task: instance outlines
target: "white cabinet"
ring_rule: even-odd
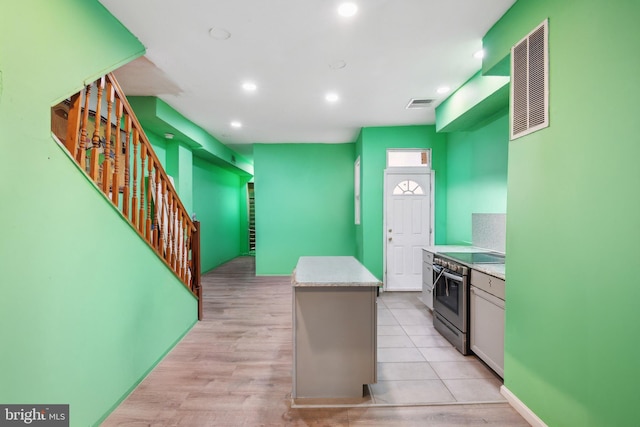
[[[472,270],[471,275],[470,300],[470,340],[471,350],[496,372],[502,377],[504,376],[504,341],[505,319],[505,281],[501,279],[485,274],[476,270]]]
[[[431,310],[433,310],[433,264],[434,254],[423,249],[422,279],[422,291],[421,298],[424,304]]]

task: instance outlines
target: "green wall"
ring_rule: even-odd
[[[255,144],[254,149],[256,223],[256,270],[258,275],[290,275],[300,256],[345,255],[355,256],[354,193],[353,169],[355,158],[354,144]]]
[[[201,257],[202,273],[206,272],[240,255],[248,254],[248,217],[246,183],[252,178],[253,164],[221,143],[160,99],[153,97],[128,97],[144,129],[168,175],[173,178],[178,193],[185,207],[191,215],[196,214],[197,219],[201,224]],[[171,140],[163,137],[167,133],[171,133],[175,136]]]
[[[153,147],[155,153],[163,168],[166,170],[167,166],[167,144],[165,138],[158,135],[143,127],[146,135]]]
[[[640,234],[640,146],[635,126],[638,115],[640,58],[637,54],[639,1],[520,0],[483,39],[492,64],[500,62],[500,57],[508,54],[508,47],[518,41],[545,18],[549,17],[550,127],[509,143],[507,215],[507,289],[505,357],[505,386],[550,426],[636,426],[640,417],[637,393],[639,373],[637,357],[640,347],[637,332],[640,321],[640,288],[637,277]]]
[[[247,228],[246,191],[246,182],[235,174],[199,158],[194,158],[193,165],[194,210],[201,225],[201,255],[202,271],[206,272],[248,251],[248,242],[240,240],[242,230]]]
[[[85,82],[142,54],[144,47],[95,0],[42,0],[7,4],[0,15],[0,182],[2,236],[0,244],[0,403],[70,403],[71,426],[95,425],[117,404],[196,321],[196,300],[157,257],[52,139],[50,132],[50,107],[63,98],[79,90]]]
[[[505,213],[507,200],[507,164],[508,160],[509,120],[508,115],[505,111],[501,117],[477,130],[464,132],[455,132],[447,134],[447,197],[446,232],[448,244],[472,244],[472,213]]]
[[[446,243],[446,191],[447,169],[446,156],[447,148],[445,135],[436,133],[435,126],[406,126],[404,127],[377,127],[363,128],[356,144],[357,156],[361,156],[361,180],[362,184],[361,195],[361,225],[357,227],[356,252],[361,262],[379,279],[383,279],[383,196],[384,170],[386,166],[386,150],[390,148],[432,148],[432,168],[435,172],[435,243]],[[349,170],[352,175],[353,163]]]
[[[183,143],[175,140],[167,140],[166,145],[166,153],[167,163],[166,170],[167,174],[173,178],[175,188],[187,212],[192,215],[194,211],[192,207],[193,205],[193,154],[190,148]]]

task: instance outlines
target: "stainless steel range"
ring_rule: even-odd
[[[487,252],[466,252],[464,253],[439,253],[434,256],[433,274],[434,278],[434,298],[433,303],[434,307],[433,318],[435,328],[464,355],[469,354],[469,290],[470,268],[472,264],[484,264],[488,263],[499,264],[504,263],[504,255]]]

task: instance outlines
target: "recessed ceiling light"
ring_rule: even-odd
[[[252,92],[256,90],[257,89],[257,85],[255,83],[251,82],[246,82],[242,84],[242,88],[246,91],[248,92]]]
[[[485,54],[485,51],[482,49],[481,49],[474,53],[474,58],[479,59],[483,59]]]
[[[242,123],[238,121],[233,121],[230,123],[231,127],[236,128],[240,128],[242,127]]]
[[[357,5],[354,3],[350,2],[346,2],[341,4],[338,8],[338,12],[340,16],[346,17],[350,17],[355,15],[358,9]]]
[[[168,139],[172,139],[174,138],[174,134],[172,133],[168,133],[168,132],[164,134],[165,138]]]
[[[226,40],[230,38],[231,37],[231,33],[225,29],[217,27],[214,27],[209,30],[209,34],[213,39],[220,40]]]
[[[326,94],[325,98],[327,102],[334,103],[338,101],[339,99],[339,98],[338,94],[334,93],[330,93]]]
[[[440,94],[444,94],[450,91],[450,88],[447,86],[442,86],[437,89],[437,93]]]

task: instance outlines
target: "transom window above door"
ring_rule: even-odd
[[[416,182],[412,180],[407,180],[399,182],[393,190],[393,195],[424,195],[424,192],[421,186]]]
[[[389,149],[387,152],[387,168],[408,167],[424,167],[431,169],[431,149]]]

